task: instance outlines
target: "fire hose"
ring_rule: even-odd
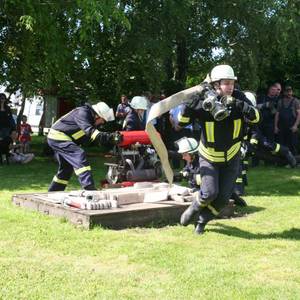
[[[159,134],[152,123],[153,120],[158,117],[167,112],[171,109],[181,104],[189,101],[194,96],[202,92],[204,88],[200,85],[198,85],[179,92],[159,102],[154,104],[151,108],[149,113],[146,125],[146,130],[153,145],[157,153],[160,158],[163,170],[170,185],[171,186],[173,182],[173,171],[170,165],[168,156],[168,152],[164,143],[161,138]],[[208,82],[211,80],[207,77],[204,81]]]

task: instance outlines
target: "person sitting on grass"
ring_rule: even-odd
[[[9,146],[10,151],[9,154],[9,161],[12,163],[22,164],[26,164],[33,160],[34,156],[34,154],[32,153],[22,153],[22,145],[18,143],[17,142],[17,133],[16,133],[12,135],[11,142]]]

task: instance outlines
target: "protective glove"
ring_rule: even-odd
[[[114,145],[118,145],[122,140],[122,135],[118,132],[108,133],[110,132],[100,132],[99,136],[98,137],[99,144],[102,145],[109,146]]]
[[[181,174],[183,178],[188,178],[189,176],[189,172],[187,171],[181,171],[180,174]]]
[[[114,132],[110,134],[110,143],[114,145],[117,145],[121,143],[123,138],[121,134],[119,133],[121,132]]]
[[[107,146],[108,145],[110,144],[110,133],[106,132],[100,132],[100,133],[97,137],[98,143],[99,141],[100,146],[103,145]]]
[[[247,113],[248,115],[253,107],[244,101],[236,99],[235,104],[236,102],[236,105],[243,113],[247,115]]]

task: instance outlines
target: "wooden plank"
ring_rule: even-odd
[[[18,206],[32,210],[40,212],[47,215],[65,218],[74,225],[82,227],[88,229],[90,228],[90,219],[89,215],[84,213],[85,211],[80,210],[69,207],[66,207],[60,204],[56,204],[49,202],[44,201],[28,194],[24,195],[14,195],[12,198],[13,203]]]
[[[178,223],[182,212],[189,206],[190,202],[179,202],[171,200],[152,203],[138,203],[125,205],[119,208],[100,210],[83,210],[62,205],[51,201],[47,201],[46,193],[39,194],[20,194],[12,196],[12,201],[15,205],[43,213],[47,215],[65,218],[74,225],[89,229],[96,225],[116,229],[140,226],[145,226],[151,224],[167,224]],[[228,218],[234,216],[234,207],[232,203],[226,207],[222,217]]]
[[[91,226],[101,224],[101,226],[116,229],[128,228],[129,227],[145,226],[153,224],[155,226],[161,224],[165,225],[170,224],[178,223],[181,215],[188,205],[189,204],[181,205],[173,204],[167,205],[163,205],[154,207],[150,207],[145,203],[144,208],[134,209],[128,207],[124,212],[119,211],[114,212],[110,214],[96,214],[91,217]]]
[[[153,203],[140,203],[125,205],[119,208],[103,210],[83,210],[65,206],[44,200],[46,198],[31,194],[19,194],[13,196],[12,200],[15,205],[32,210],[38,211],[48,215],[65,218],[71,223],[88,229],[96,225],[117,229],[126,228],[136,226],[144,226],[152,223],[167,222],[178,222],[180,215],[189,204],[187,203],[180,203],[173,201],[165,201]]]

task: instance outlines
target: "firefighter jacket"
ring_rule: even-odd
[[[199,153],[201,157],[213,163],[224,163],[229,161],[236,156],[239,152],[244,133],[243,129],[245,118],[250,122],[255,123],[259,122],[259,112],[251,103],[242,92],[238,90],[234,90],[232,97],[236,99],[228,108],[230,112],[229,116],[220,121],[216,121],[211,114],[203,109],[202,105],[204,98],[204,92],[188,102],[182,114],[179,118],[179,126],[183,127],[197,119],[202,129],[199,146]],[[243,108],[244,101],[249,109],[245,112]]]
[[[96,114],[92,108],[92,106],[86,103],[85,105],[74,109],[70,112],[62,117],[53,124],[48,134],[48,138],[53,140],[60,141],[72,141],[78,145],[83,144],[90,142],[97,141],[101,144],[105,144],[109,142],[110,136],[108,133],[99,131],[94,125],[95,121],[95,116]]]
[[[126,131],[145,130],[145,125],[143,121],[143,120],[140,119],[137,113],[133,108],[127,115],[124,121],[123,128]]]

